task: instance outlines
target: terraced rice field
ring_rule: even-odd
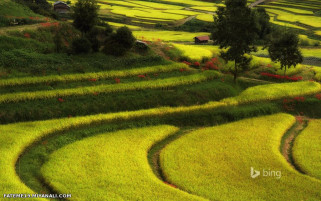
[[[195,36],[198,36],[209,35],[209,33],[203,32],[199,32],[195,33],[179,31],[155,31],[150,30],[146,31],[133,31],[134,36],[139,39],[150,41],[155,41],[159,40],[169,42],[173,42],[171,41],[178,42],[189,42],[193,41]]]
[[[32,76],[20,72],[11,77],[0,68],[0,200],[7,200],[4,195],[11,193],[42,194],[71,194],[65,200],[101,201],[106,200],[171,200],[175,201],[204,200],[264,200],[319,201],[321,197],[321,140],[320,136],[321,114],[321,67],[300,64],[288,70],[286,76],[303,76],[302,80],[297,81],[264,79],[261,72],[283,75],[279,64],[271,62],[265,49],[255,53],[248,69],[234,82],[230,70],[234,65],[233,61],[226,63],[218,56],[220,49],[213,45],[192,45],[195,36],[211,35],[206,32],[175,31],[174,27],[188,19],[195,23],[213,22],[213,13],[222,2],[186,0],[131,1],[100,0],[101,16],[116,21],[108,23],[114,27],[129,26],[136,38],[149,44],[152,51],[163,54],[156,46],[169,47],[178,52],[180,58],[171,60],[163,55],[159,63],[143,61],[141,67],[130,63],[141,62],[138,58],[126,59],[137,52],[131,52],[123,58],[125,67],[115,65],[102,70],[86,68],[75,72],[66,71]],[[301,40],[309,44],[301,49],[305,58],[321,59],[321,52],[316,43],[320,41],[318,36],[321,26],[321,18],[314,13],[321,9],[321,3],[316,0],[277,0],[264,5],[272,16],[271,23],[293,28],[300,34]],[[205,66],[218,61],[218,68],[214,69]],[[147,56],[158,61],[159,56],[149,52]],[[108,63],[118,58],[108,57]],[[28,199],[46,201],[47,198]],[[10,198],[14,200],[26,200],[21,198]],[[77,0],[71,0],[72,6]]]
[[[321,120],[311,120],[308,125],[308,126],[297,138],[294,145],[293,150],[293,157],[296,164],[305,172],[309,175],[316,178],[320,179],[321,177],[321,168],[320,157],[321,147],[320,143],[321,141],[320,128],[321,124]]]
[[[309,192],[309,200],[318,200],[321,195],[319,190],[321,186],[321,182],[300,174],[293,171],[289,164],[285,161],[279,150],[281,139],[284,134],[295,122],[295,118],[289,115],[280,114],[269,116],[249,119],[230,124],[214,127],[204,128],[194,131],[170,144],[162,151],[160,159],[165,175],[169,182],[174,183],[180,188],[184,189],[194,194],[213,200],[219,199],[228,200],[232,197],[242,200],[301,200],[306,198],[306,193]],[[280,171],[281,175],[263,175],[255,179],[248,176],[251,167],[261,171]]]

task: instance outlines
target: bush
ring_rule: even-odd
[[[118,29],[116,33],[111,34],[111,36],[106,40],[104,49],[103,50],[104,53],[116,56],[122,56],[134,46],[134,44],[135,40],[136,40],[132,34],[131,30],[127,27],[122,27]]]
[[[91,31],[86,34],[86,38],[89,40],[92,45],[91,47],[94,52],[98,52],[100,47],[100,43],[98,39],[98,37],[100,30],[99,28],[94,27]]]
[[[121,27],[119,28],[114,36],[117,42],[123,46],[123,47],[127,49],[131,49],[133,47],[134,43],[136,40],[131,31],[128,27],[124,26],[126,27]]]
[[[92,44],[90,42],[87,38],[81,37],[83,38],[79,38],[72,41],[72,49],[73,53],[77,54],[84,53],[89,53],[91,49]]]
[[[107,43],[106,41],[105,46],[103,50],[104,53],[110,55],[119,56],[123,56],[127,51],[127,49],[123,46],[117,42],[118,41],[111,39],[113,40],[107,40]]]

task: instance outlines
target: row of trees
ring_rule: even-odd
[[[247,5],[247,0],[225,0],[225,7],[219,7],[217,13],[214,17],[214,23],[212,35],[215,44],[219,45],[221,49],[226,49],[221,51],[221,57],[226,61],[234,61],[234,68],[232,72],[234,75],[234,80],[235,82],[240,71],[246,67],[252,59],[245,55],[257,50],[255,43],[258,41],[264,41],[265,48],[267,47],[272,61],[280,62],[282,70],[284,67],[284,74],[286,74],[286,69],[296,65],[302,62],[303,58],[299,49],[299,39],[297,35],[287,30],[272,30],[269,21],[270,19],[264,8],[254,9],[250,9]]]
[[[81,31],[81,37],[73,41],[72,47],[73,47],[75,53],[88,53],[91,49],[94,51],[99,51],[101,44],[103,47],[102,51],[107,54],[118,56],[122,56],[123,55],[132,48],[136,40],[133,35],[130,29],[126,27],[121,27],[114,33],[112,29],[108,24],[100,22],[98,16],[99,7],[97,4],[96,0],[78,0],[73,8],[73,14],[72,16],[74,20],[73,23],[74,27]],[[103,40],[102,45],[98,39],[98,35],[103,36],[101,40]],[[101,28],[97,28],[97,25],[102,25],[100,26],[105,27],[103,31],[101,31]]]

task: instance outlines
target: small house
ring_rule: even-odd
[[[208,42],[210,39],[210,37],[208,36],[196,36],[198,37],[194,37],[195,43],[208,43]]]
[[[54,11],[56,11],[58,13],[68,13],[70,9],[70,6],[66,3],[62,1],[58,1],[53,4],[54,6]]]

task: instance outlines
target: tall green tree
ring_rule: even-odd
[[[98,13],[99,7],[97,4],[96,0],[78,0],[73,9],[74,13],[73,14],[73,19],[74,19],[73,23],[74,27],[81,31],[83,33],[87,33],[92,30],[93,27],[97,24],[98,20]]]
[[[221,51],[221,57],[226,61],[234,61],[234,69],[230,71],[234,74],[234,81],[235,83],[240,70],[248,65],[251,59],[244,55],[256,50],[254,43],[257,37],[258,30],[255,21],[255,15],[247,5],[247,0],[225,0],[225,7],[219,7],[219,8],[214,17],[214,24],[212,34],[212,36],[214,43],[219,45],[221,50],[226,48],[226,51]]]
[[[255,20],[256,18],[256,24],[258,29],[258,33],[259,39],[263,40],[267,38],[265,37],[272,32],[271,31],[270,17],[267,13],[265,9],[265,8],[260,7],[254,10],[254,14],[256,15]]]
[[[271,40],[268,50],[271,60],[275,62],[280,62],[281,68],[282,69],[284,69],[284,75],[286,75],[286,70],[292,66],[296,67],[295,66],[303,61],[303,57],[300,50],[299,49],[299,39],[298,35],[288,30],[286,30],[282,32],[279,31],[275,33]]]

